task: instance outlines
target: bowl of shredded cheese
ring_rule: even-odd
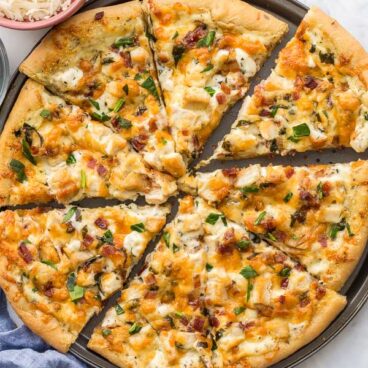
[[[85,2],[85,0],[0,0],[0,26],[21,30],[26,30],[46,28],[57,24],[65,20],[81,8]]]

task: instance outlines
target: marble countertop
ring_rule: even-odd
[[[299,366],[299,368],[325,368],[329,367],[338,368],[354,367],[355,368],[364,368],[368,367],[368,304],[366,304],[354,319],[339,336],[320,351]],[[362,43],[364,47],[368,50],[368,0],[301,0],[307,5],[317,5],[339,21],[345,27]],[[0,27],[0,36],[8,52],[11,75],[20,63],[46,31],[46,30],[21,32],[7,29]]]

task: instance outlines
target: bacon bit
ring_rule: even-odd
[[[273,307],[271,306],[259,303],[258,302],[255,306],[257,310],[262,316],[271,317],[273,313]]]
[[[94,239],[91,235],[87,234],[83,237],[82,246],[82,248],[85,249],[87,248],[93,243]]]
[[[154,274],[153,273],[149,273],[146,277],[145,279],[145,283],[150,286],[156,284],[156,279]]]
[[[221,90],[226,94],[230,94],[231,92],[231,90],[229,86],[223,82],[222,82],[220,86],[221,86]]]
[[[195,30],[188,32],[184,37],[182,42],[186,47],[191,48],[195,47],[198,41],[205,36],[206,32],[206,28],[207,28],[205,24],[201,24],[195,28]]]
[[[158,128],[155,120],[151,119],[149,122],[149,130],[151,133],[155,132]]]
[[[259,114],[260,116],[265,117],[271,116],[271,112],[269,110],[263,109],[262,109]]]
[[[319,206],[319,204],[318,199],[309,192],[304,190],[301,190],[299,194],[299,196],[301,200],[306,202],[306,205],[302,207],[306,210],[313,208],[318,208]]]
[[[332,186],[330,182],[324,182],[322,185],[322,192],[324,197],[327,197],[329,194],[332,188]]]
[[[87,164],[87,167],[93,169],[96,167],[97,161],[94,159],[90,159]]]
[[[194,288],[198,289],[201,285],[200,275],[195,275],[194,278]]]
[[[185,326],[187,326],[189,324],[189,320],[184,316],[180,318],[180,322]]]
[[[279,298],[279,302],[280,304],[284,304],[286,299],[285,296],[286,295],[280,295]]]
[[[111,125],[115,128],[113,129],[120,130],[121,128],[119,123],[119,119],[118,116],[115,116],[111,121]]]
[[[116,248],[112,245],[106,245],[102,248],[101,253],[104,257],[107,257],[112,255],[116,253],[117,252]]]
[[[196,316],[193,321],[192,324],[193,328],[198,332],[202,332],[203,330],[204,324],[204,320],[200,317]]]
[[[223,255],[227,254],[231,254],[233,252],[236,241],[234,230],[235,229],[231,228],[227,230],[226,231],[222,240],[219,244],[217,248],[218,252]]]
[[[238,168],[225,168],[227,169],[222,169],[222,172],[225,177],[228,177],[233,179],[237,177],[238,173]]]
[[[21,242],[18,248],[18,253],[23,260],[28,264],[32,262],[33,261],[33,257],[31,253],[24,242]]]
[[[104,11],[100,11],[102,12],[97,12],[95,15],[94,19],[97,20],[101,20],[104,16]]]
[[[285,254],[281,253],[276,253],[274,256],[275,262],[278,263],[283,263],[285,262],[287,258]]]
[[[100,217],[95,220],[95,225],[100,228],[103,229],[107,229],[109,224],[107,220],[103,218]]]
[[[273,234],[276,238],[277,240],[281,242],[285,242],[287,238],[287,234],[283,231],[279,230],[275,230],[273,233]]]
[[[144,148],[147,143],[148,139],[148,136],[145,134],[141,134],[137,136],[136,136],[131,139],[131,144],[135,150],[139,152],[140,151]]]
[[[75,229],[71,222],[67,222],[69,223],[66,223],[66,232],[69,234],[74,232],[75,230]]]
[[[211,327],[219,327],[220,323],[218,319],[214,316],[210,316],[209,319],[209,323]]]
[[[308,306],[306,305],[310,304],[310,300],[309,297],[306,297],[302,299],[299,304],[301,308]]]
[[[200,301],[198,297],[197,297],[192,293],[188,295],[188,304],[194,308],[195,309],[197,309],[199,307],[200,303]]]
[[[317,300],[321,300],[326,294],[326,289],[322,286],[318,286],[316,290],[316,298]]]
[[[281,284],[280,285],[282,289],[287,289],[289,283],[289,279],[288,278],[284,278],[281,280]]]
[[[255,321],[251,321],[246,323],[244,322],[239,322],[239,327],[244,331],[245,331],[255,326]]]
[[[108,171],[103,165],[98,165],[97,170],[97,174],[98,172],[99,176],[103,176],[102,177],[106,175]]]
[[[293,167],[286,167],[284,171],[285,171],[285,174],[288,179],[292,177],[294,175],[295,171]]]
[[[217,93],[216,95],[216,99],[219,104],[221,105],[225,103],[226,102],[226,98],[225,94],[221,93]]]
[[[323,247],[327,247],[328,244],[327,243],[328,238],[326,234],[320,234],[318,237],[318,241],[321,245]]]
[[[318,85],[317,81],[311,76],[307,76],[305,77],[304,86],[312,90],[316,88]]]
[[[48,281],[44,287],[44,295],[46,295],[48,297],[52,297],[54,293],[53,285],[51,281]]]
[[[272,232],[276,227],[276,223],[275,219],[269,217],[262,221],[261,225],[262,225],[264,229],[268,232]]]
[[[302,264],[298,263],[297,263],[294,268],[299,271],[305,271],[305,268]]]
[[[154,299],[156,298],[158,293],[157,290],[151,290],[147,292],[144,296],[145,299]]]
[[[292,97],[294,101],[299,100],[301,96],[300,92],[298,91],[299,92],[294,92],[292,93]]]
[[[134,67],[133,66],[130,52],[128,51],[122,51],[119,53],[122,58],[124,62],[125,67],[130,68]]]

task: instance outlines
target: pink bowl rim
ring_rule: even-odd
[[[36,30],[45,28],[53,26],[63,21],[72,15],[80,9],[84,4],[86,0],[74,0],[68,8],[47,19],[32,22],[16,21],[5,18],[0,16],[0,26],[13,29],[20,30]]]

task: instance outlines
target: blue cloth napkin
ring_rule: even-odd
[[[86,368],[88,367],[69,354],[62,354],[53,349],[48,345],[39,337],[31,332],[25,325],[17,326],[11,319],[8,312],[6,299],[2,290],[0,288],[0,368]]]

